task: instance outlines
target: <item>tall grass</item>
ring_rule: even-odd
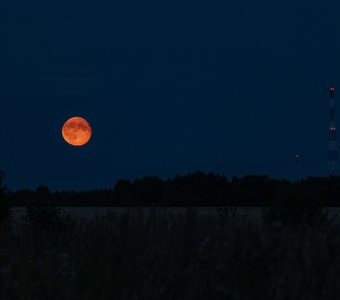
[[[262,224],[240,216],[234,211],[228,212],[220,209],[218,214],[198,214],[190,208],[184,213],[172,213],[164,209],[151,209],[147,215],[143,209],[137,207],[122,214],[112,214],[89,221],[68,220],[67,227],[60,228],[28,226],[16,226],[3,231],[0,238],[0,299],[31,300],[52,299],[99,299],[143,299],[147,300],[170,299],[269,299],[273,300],[290,299],[340,299],[340,229],[338,225],[326,226],[312,226],[301,224],[297,226],[284,225],[280,223],[270,224]]]

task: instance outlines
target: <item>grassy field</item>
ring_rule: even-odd
[[[125,212],[130,208],[126,207],[59,207],[61,212],[69,215],[80,220],[88,220],[92,219],[96,217],[100,217],[104,216],[108,213],[116,213],[120,214]],[[257,221],[262,219],[263,211],[262,207],[237,207],[236,209],[238,214],[245,216],[248,216],[251,220]],[[12,210],[13,221],[19,224],[21,223],[26,214],[26,207],[13,207]],[[216,214],[216,207],[193,207],[192,209],[199,214]],[[340,207],[330,207],[326,208],[331,216],[337,215],[337,221],[340,222]],[[164,209],[171,214],[172,213],[182,213],[187,209],[184,207],[166,207],[162,209]],[[144,212],[146,217],[152,208],[147,208],[143,207]]]
[[[80,221],[76,219],[62,221],[56,226],[34,226],[30,223],[3,227],[0,234],[0,299],[30,300],[50,299],[83,299],[143,299],[147,300],[170,299],[269,299],[273,300],[290,299],[308,300],[333,299],[340,299],[340,225],[324,222],[315,226],[305,223],[285,225],[277,221],[260,224],[226,209],[220,210],[214,213],[198,214],[196,210],[188,209],[183,212],[170,212],[165,209],[158,208],[149,210],[147,218],[144,209],[129,209],[122,213],[113,212],[107,215],[90,220]]]

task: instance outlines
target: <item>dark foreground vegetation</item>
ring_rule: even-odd
[[[337,196],[338,178],[310,179],[293,183],[282,180],[273,180],[266,177],[247,177],[229,182],[223,177],[212,174],[195,173],[174,180],[173,187],[167,186],[164,192],[164,182],[154,178],[145,178],[136,182],[121,181],[111,190],[80,193],[51,193],[47,187],[41,186],[34,191],[9,192],[0,181],[0,300],[78,300],[96,299],[147,300],[217,299],[230,300],[264,299],[277,300],[301,300],[340,299],[340,225],[335,218],[331,219],[322,205],[328,206]],[[91,203],[132,204],[165,205],[170,203],[179,206],[216,204],[215,213],[198,214],[194,207],[189,207],[183,212],[177,212],[161,207],[145,209],[141,207],[133,207],[122,213],[109,213],[103,217],[87,221],[81,221],[62,214],[57,205],[66,200],[73,204],[84,204],[81,199],[87,204]],[[260,222],[240,215],[235,207],[227,204],[248,204],[262,203],[263,217]],[[20,200],[27,207],[24,223],[16,224],[11,217],[11,204]],[[153,184],[146,188],[149,181],[155,180],[161,185],[157,190]],[[156,190],[162,191],[156,198],[151,197]],[[147,201],[147,194],[152,200]]]
[[[182,176],[177,176],[172,179],[164,180],[155,176],[146,177],[132,181],[125,179],[118,180],[113,188],[80,192],[69,191],[65,192],[50,192],[47,186],[40,186],[35,190],[24,190],[8,193],[10,204],[14,206],[24,206],[38,202],[42,199],[48,200],[57,206],[172,206],[262,206],[313,206],[335,207],[340,205],[340,176],[326,177],[312,177],[294,182],[283,179],[273,179],[266,176],[246,176],[241,178],[233,177],[230,181],[226,177],[211,173],[196,172]]]
[[[0,300],[51,300],[68,299],[72,300],[131,299],[160,300],[205,299],[240,299],[301,300],[340,299],[340,226],[319,214],[309,223],[302,219],[297,222],[284,222],[275,218],[269,212],[263,223],[253,222],[239,215],[234,208],[216,208],[216,214],[199,215],[190,207],[183,213],[172,213],[164,208],[153,208],[147,212],[141,208],[133,208],[122,214],[109,214],[104,217],[85,222],[70,219],[53,210],[49,212],[53,218],[42,220],[39,216],[39,207],[28,212],[25,224],[19,226],[5,224],[0,233]]]

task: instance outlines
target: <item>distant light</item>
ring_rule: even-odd
[[[299,158],[299,156],[300,155],[296,154],[296,158]]]
[[[331,127],[330,130],[332,131],[336,131],[336,128],[335,127]]]
[[[333,87],[329,89],[332,91],[335,91],[335,88]]]

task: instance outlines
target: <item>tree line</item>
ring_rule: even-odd
[[[340,206],[340,176],[322,177],[309,177],[303,180],[291,181],[284,179],[274,179],[267,176],[248,175],[243,177],[233,177],[229,181],[225,176],[212,173],[204,173],[199,171],[183,175],[178,175],[171,179],[164,180],[156,176],[147,176],[133,180],[125,179],[119,179],[112,188],[82,191],[61,191],[51,192],[47,186],[41,185],[34,190],[26,189],[15,191],[6,191],[6,197],[10,206],[44,205],[48,203],[57,206],[214,206],[260,206],[264,207],[295,206],[314,206],[327,207]]]

